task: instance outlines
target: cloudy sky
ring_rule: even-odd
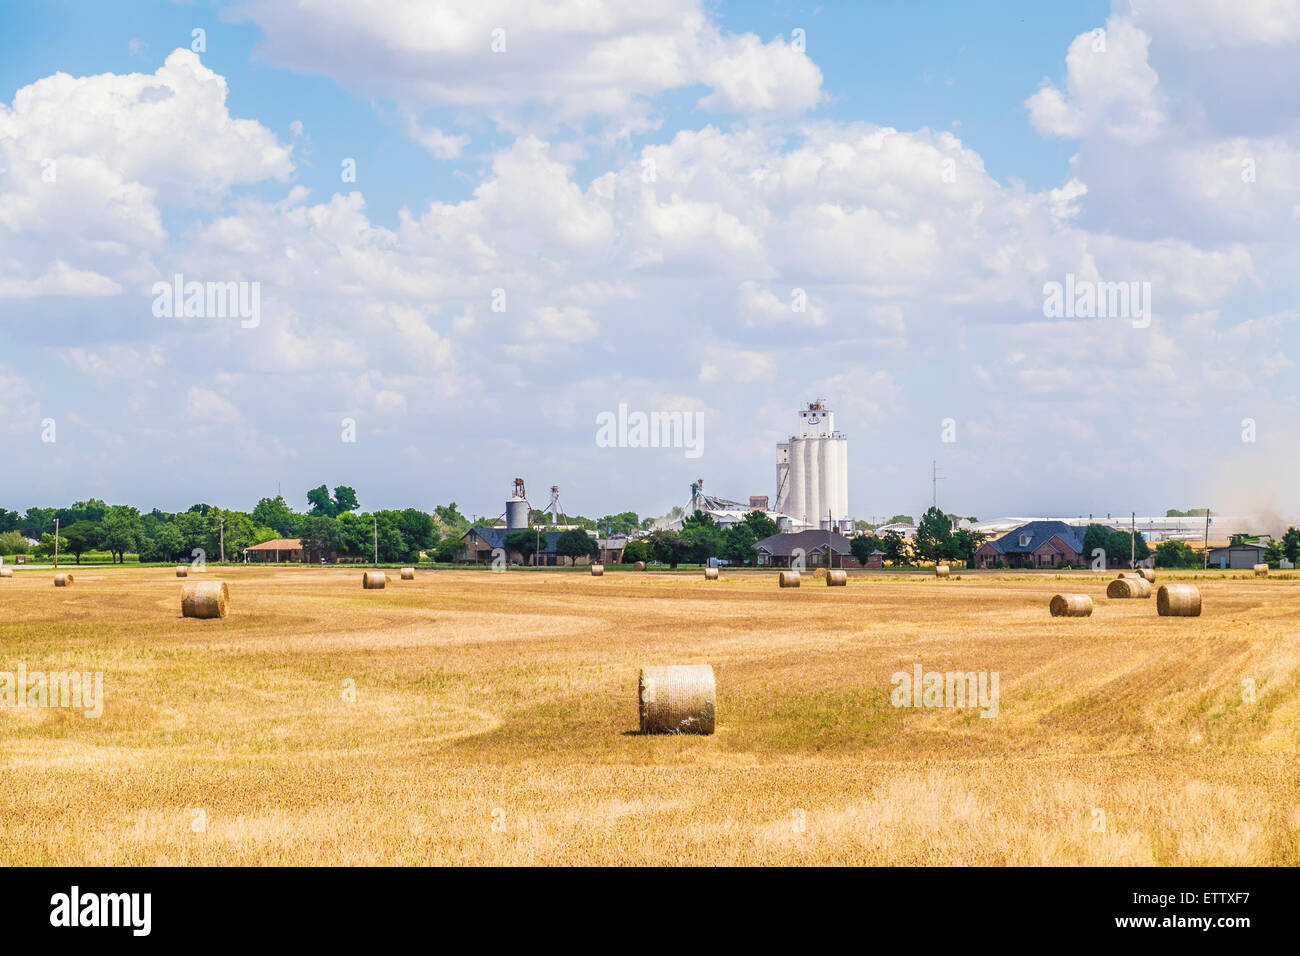
[[[727,498],[774,493],[774,450],[807,400],[826,397],[849,441],[851,511],[860,518],[921,511],[929,502],[931,460],[939,461],[941,505],[966,515],[1151,511],[1206,505],[1300,515],[1300,278],[1300,4],[1283,0],[750,3],[457,0],[266,1],[114,4],[6,2],[0,24],[0,506],[22,508],[90,497],[177,510],[199,500],[246,509],[279,486],[295,506],[319,483],[354,485],[365,508],[458,502],[467,513],[496,514],[519,474],[539,507],[557,483],[568,511],[658,513],[686,501],[692,479]],[[704,451],[597,447],[595,417],[623,403],[632,410],[701,412]],[[260,320],[156,314],[155,284],[179,273],[188,281],[259,284]],[[1077,281],[1149,283],[1151,318],[1044,316],[1044,284]]]

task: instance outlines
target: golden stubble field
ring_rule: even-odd
[[[926,576],[853,576],[847,588],[777,589],[774,573],[733,573],[707,584],[700,574],[419,572],[416,581],[363,592],[360,570],[212,568],[195,578],[230,582],[231,616],[207,622],[180,618],[180,584],[170,569],[77,569],[73,588],[54,589],[51,571],[20,571],[0,584],[0,669],[103,671],[106,702],[98,720],[66,709],[0,707],[0,864],[903,864],[1300,865],[1300,577],[1200,576],[1206,611],[1199,619],[1157,618],[1153,600],[1106,601],[1107,575],[973,575],[941,582]],[[718,678],[718,732],[710,737],[637,735],[636,674],[641,663],[712,663]],[[969,709],[893,708],[890,676],[919,662],[925,670],[997,671],[1001,698],[995,719]],[[1091,619],[1050,619],[1046,602],[1062,589],[1092,593],[1097,607]]]

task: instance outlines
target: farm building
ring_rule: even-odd
[[[1250,569],[1256,564],[1265,563],[1266,544],[1242,543],[1222,547],[1210,548],[1208,555],[1208,566],[1224,569]]]
[[[1078,568],[1085,563],[1083,541],[1085,529],[1054,520],[1030,521],[995,540],[986,542],[975,552],[976,567],[987,568],[996,567],[1000,562],[1011,568],[1026,567],[1051,568],[1069,564]]]
[[[506,550],[504,543],[506,537],[521,529],[475,526],[460,539],[465,544],[460,559],[483,564],[491,564],[495,549]],[[563,531],[532,531],[535,542],[540,546],[537,555],[525,562],[521,551],[506,551],[507,563],[543,566],[560,566],[572,563],[583,565],[591,563],[590,558],[580,558],[575,562],[556,553],[556,544]]]
[[[305,560],[301,539],[280,538],[245,548],[245,560],[250,563],[271,562],[301,562]]]
[[[849,540],[840,534],[821,530],[806,530],[798,532],[785,532],[767,537],[757,542],[758,565],[762,567],[791,567],[796,551],[802,551],[805,567],[827,566],[828,549],[831,556],[833,568],[857,568],[862,565],[852,556]]]

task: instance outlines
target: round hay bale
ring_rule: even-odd
[[[800,586],[800,572],[795,569],[790,571],[781,571],[779,578],[779,586],[782,588],[796,588]]]
[[[1139,569],[1139,572],[1143,578],[1149,582],[1154,582],[1156,577],[1154,569],[1148,568]]]
[[[826,582],[827,586],[846,586],[847,582],[847,572],[839,569],[829,571],[826,577]]]
[[[12,569],[4,567],[0,567],[0,578],[13,578],[13,573]]]
[[[719,569],[715,567],[709,567],[704,570],[705,581],[714,581],[719,580],[720,574]]]
[[[824,579],[827,575],[827,569],[823,567],[817,567],[813,573],[813,578],[816,580]]]
[[[1153,595],[1153,585],[1143,577],[1129,579],[1131,588],[1136,592],[1132,595],[1137,598],[1150,599]]]
[[[1121,579],[1128,578],[1135,578],[1144,577],[1139,570],[1128,570],[1126,571],[1121,571],[1117,574],[1117,578]]]
[[[669,665],[640,668],[638,685],[639,725],[642,734],[713,734],[715,726],[716,690],[713,668],[709,665]]]
[[[384,589],[386,586],[386,576],[384,572],[378,571],[366,571],[363,575],[363,589]]]
[[[1133,579],[1121,576],[1111,581],[1108,585],[1106,591],[1107,598],[1114,599],[1126,599],[1134,596],[1133,592],[1130,588],[1128,582]]]
[[[1050,601],[1050,612],[1052,617],[1090,617],[1093,611],[1093,602],[1091,596],[1084,594],[1057,594]]]
[[[1270,567],[1265,563],[1253,565],[1254,574],[1258,577],[1267,576]]]
[[[206,619],[226,618],[229,597],[227,584],[221,580],[183,584],[182,597],[182,615],[187,618]]]
[[[188,566],[177,566],[175,572],[176,578],[184,578],[188,576]]]
[[[948,578],[950,575],[950,566],[945,564],[935,566],[935,574],[937,578]]]
[[[1202,605],[1201,595],[1197,586],[1188,582],[1166,585],[1162,585],[1158,590],[1156,603],[1159,616],[1188,616],[1195,617],[1201,615]]]
[[[59,587],[64,587],[71,586],[74,582],[74,576],[70,573],[57,573],[54,578],[54,586]]]
[[[643,561],[636,561],[633,566],[635,571],[641,572],[646,570],[646,563]]]
[[[412,567],[401,568],[400,576],[401,580],[406,581],[414,580],[415,574],[415,569]]]
[[[603,564],[592,564],[590,567],[591,575],[595,577],[603,576],[604,570]]]

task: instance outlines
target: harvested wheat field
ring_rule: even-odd
[[[19,571],[0,588],[1,669],[103,671],[105,704],[98,720],[70,709],[0,707],[0,864],[905,864],[1300,865],[1300,576],[1162,573],[1161,581],[1196,580],[1205,604],[1200,618],[1157,617],[1154,601],[1106,600],[1107,576],[1086,574],[850,575],[848,587],[778,589],[774,573],[732,571],[716,582],[695,573],[426,571],[398,588],[363,590],[354,569],[209,567],[201,579],[230,584],[228,618],[183,619],[175,569],[77,569],[75,589],[53,589],[49,572]],[[716,731],[711,735],[643,736],[638,733],[638,668],[663,664],[712,664],[716,677]],[[997,673],[998,713],[985,719],[975,707],[893,707],[892,674],[923,670]],[[1047,603],[1061,591],[1091,594],[1096,609],[1090,618],[1051,618]]]

